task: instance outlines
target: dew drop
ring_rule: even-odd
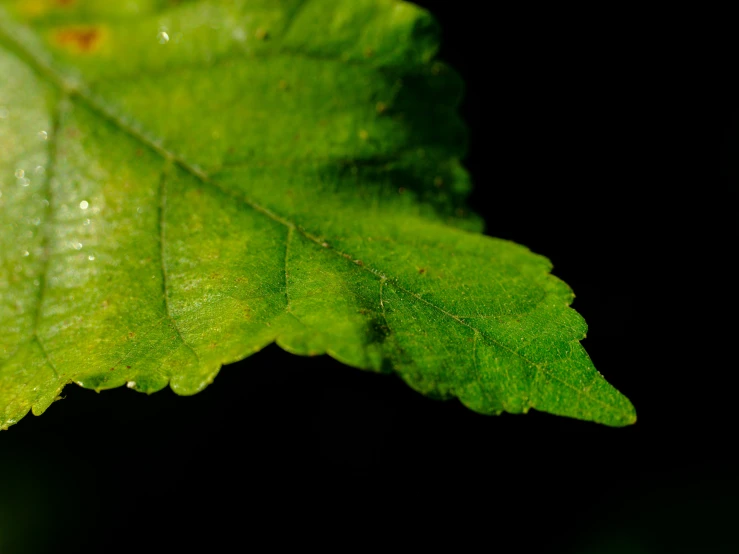
[[[89,255],[88,258],[88,260],[93,261],[95,260],[95,256],[93,255]]]
[[[82,243],[78,242],[76,242],[72,243],[72,245],[75,250],[81,250],[83,246]]]
[[[170,39],[169,35],[165,30],[164,32],[163,30],[158,33],[157,38],[158,42],[163,45],[168,43]]]
[[[15,177],[19,179],[20,179],[24,178],[25,174],[25,171],[22,169],[17,169],[15,172]]]
[[[45,173],[45,169],[44,167],[39,165],[34,169],[34,173],[37,175],[42,175]]]
[[[30,180],[27,178],[23,178],[19,180],[20,184],[24,187],[28,187],[30,184]]]
[[[27,250],[26,249],[23,253],[23,257],[28,257],[30,254],[31,253]]]
[[[84,220],[83,225],[87,226],[90,225],[91,221],[89,218]]]
[[[134,388],[136,386],[136,382],[134,381],[128,381],[126,385],[129,388]]]
[[[79,206],[82,210],[86,210],[89,206],[89,203],[86,201],[84,200],[80,202]]]
[[[38,133],[38,137],[43,140],[47,140],[48,138],[48,133],[45,131],[39,131]]]

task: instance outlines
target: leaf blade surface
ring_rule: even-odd
[[[222,364],[239,360],[273,342],[296,354],[329,354],[350,365],[377,371],[394,370],[417,391],[443,398],[454,396],[481,413],[524,412],[531,408],[620,426],[634,421],[633,406],[598,374],[578,341],[585,336],[586,324],[570,307],[571,289],[551,275],[548,260],[512,243],[480,235],[480,220],[463,208],[470,181],[459,160],[464,153],[464,129],[456,113],[461,87],[454,72],[432,60],[436,49],[435,27],[427,13],[407,3],[386,1],[187,2],[174,8],[141,0],[138,15],[97,2],[74,2],[63,8],[48,1],[32,14],[11,1],[0,15],[0,63],[15,80],[1,87],[11,125],[0,129],[4,152],[0,167],[5,177],[21,169],[29,175],[3,185],[2,214],[6,252],[3,262],[3,326],[12,330],[0,346],[0,426],[12,425],[30,409],[41,414],[70,381],[98,390],[124,385],[150,393],[170,384],[178,394],[195,394],[212,381]]]

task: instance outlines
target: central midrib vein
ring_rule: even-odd
[[[293,229],[318,246],[327,249],[344,258],[357,267],[371,273],[385,283],[389,283],[400,290],[487,339],[498,347],[519,358],[556,381],[585,397],[617,413],[625,415],[621,410],[614,406],[588,394],[584,391],[550,372],[546,367],[535,362],[481,330],[474,327],[448,311],[400,285],[396,280],[391,280],[381,271],[363,264],[357,264],[354,257],[332,247],[325,248],[325,241],[286,218],[259,204],[245,194],[238,196],[221,186],[202,170],[176,154],[168,150],[159,142],[153,140],[124,121],[109,109],[101,99],[97,98],[86,88],[66,78],[44,62],[7,31],[7,27],[0,25],[0,38],[5,38],[22,56],[34,71],[71,97],[77,97],[101,117],[158,154],[167,162],[174,163],[206,185],[246,205],[255,211],[284,226],[289,229]]]

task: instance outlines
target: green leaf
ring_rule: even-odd
[[[455,72],[435,60],[438,29],[428,13],[408,3],[391,0],[110,1],[0,0],[0,253],[0,427],[6,428],[31,411],[42,414],[70,382],[97,391],[125,385],[148,394],[169,385],[179,394],[194,394],[212,382],[221,365],[239,360],[274,342],[290,352],[309,356],[326,353],[351,366],[376,371],[395,371],[415,390],[436,398],[458,397],[469,409],[488,414],[525,412],[530,408],[616,426],[635,422],[633,405],[602,378],[579,343],[587,327],[571,308],[572,290],[550,274],[550,262],[521,246],[481,235],[481,220],[463,207],[471,183],[459,160],[464,154],[465,130],[456,112],[462,86]]]

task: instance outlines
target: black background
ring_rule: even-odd
[[[41,418],[30,416],[0,436],[0,531],[11,529],[21,552],[94,551],[139,548],[153,538],[169,546],[201,541],[215,549],[230,539],[239,551],[266,539],[273,548],[290,538],[321,548],[334,542],[351,551],[379,538],[387,549],[449,539],[458,544],[472,539],[489,550],[560,552],[733,552],[739,485],[729,381],[736,364],[722,360],[734,327],[715,318],[734,307],[728,276],[736,229],[736,117],[723,101],[727,89],[714,53],[698,36],[698,23],[673,28],[666,14],[536,11],[481,7],[489,3],[425,1],[444,28],[441,56],[461,73],[468,86],[462,112],[470,128],[470,152],[466,162],[476,186],[469,204],[487,220],[487,233],[519,242],[552,259],[556,273],[578,294],[574,305],[591,326],[584,344],[603,376],[632,400],[640,418],[633,427],[618,429],[533,412],[526,416],[481,417],[455,402],[438,402],[418,395],[393,376],[380,376],[348,368],[326,357],[297,358],[273,347],[224,369],[211,387],[194,397],[181,398],[166,390],[149,397],[123,389],[97,394],[74,387]]]

